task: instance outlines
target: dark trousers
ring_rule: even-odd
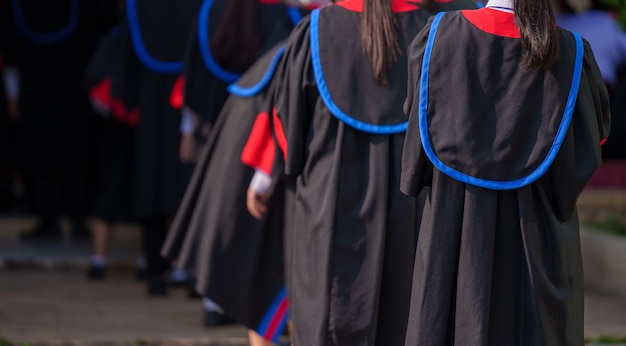
[[[148,278],[155,277],[162,277],[168,268],[168,261],[160,255],[161,249],[166,239],[167,225],[167,219],[157,217],[142,221],[143,247],[144,255],[146,258],[148,264],[147,273]]]
[[[39,219],[39,223],[40,231],[54,233],[60,230],[59,223],[59,219],[62,208],[64,206],[73,223],[73,231],[78,231],[78,228],[84,227],[84,220],[86,212],[86,190],[85,177],[82,172],[69,170],[65,171],[47,171],[41,170],[31,175],[32,179],[34,199],[37,215]]]

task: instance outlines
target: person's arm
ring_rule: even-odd
[[[18,120],[20,116],[19,107],[20,85],[20,72],[16,67],[7,65],[4,69],[2,77],[8,104],[7,104],[9,116],[14,120]]]

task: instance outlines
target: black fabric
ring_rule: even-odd
[[[98,147],[94,153],[98,160],[95,175],[95,199],[93,211],[94,216],[103,220],[112,221],[133,221],[131,170],[133,166],[134,142],[134,129],[128,125],[117,121],[115,116],[108,114],[108,118],[102,120],[100,136],[98,138]],[[101,38],[91,58],[82,81],[82,89],[87,92],[107,78],[114,80],[120,78],[120,67],[123,62],[121,51],[123,43],[123,37],[118,26]],[[129,112],[132,105],[120,101]]]
[[[447,28],[439,32],[432,51],[429,84],[429,95],[433,96],[428,105],[429,110],[427,118],[429,125],[430,142],[435,155],[447,166],[473,177],[496,181],[510,181],[524,178],[536,170],[545,159],[553,145],[564,114],[567,100],[574,77],[575,44],[573,35],[561,31],[561,60],[549,71],[526,71],[519,68],[500,69],[500,73],[477,73],[471,76],[471,84],[458,82],[465,72],[475,68],[477,60],[498,66],[521,56],[521,46],[516,39],[499,37],[482,31],[474,26],[470,26],[461,14],[445,16],[441,24]],[[465,47],[456,42],[485,42],[479,47]],[[538,115],[532,117],[532,121],[519,114]],[[480,48],[501,46],[498,50]],[[439,61],[446,61],[446,64],[435,64]],[[416,95],[420,90],[412,90]]]
[[[273,70],[271,69],[271,65],[274,59],[282,57],[282,54],[279,54],[281,49],[284,47],[284,42],[276,44],[273,48],[267,50],[265,54],[259,58],[255,64],[255,66],[263,66],[263,68],[257,67],[253,69],[250,69],[237,80],[234,84],[242,88],[248,88],[257,87],[262,80],[266,75],[275,73],[276,64]],[[264,87],[268,87],[267,83]]]
[[[102,37],[99,41],[90,59],[82,79],[81,88],[88,93],[90,89],[98,84],[107,77],[118,78],[119,70],[122,56],[120,52],[122,48],[123,40],[119,27],[117,27]]]
[[[135,129],[132,176],[131,175],[134,215],[140,219],[159,217],[172,218],[175,212],[189,178],[191,168],[180,163],[178,155],[180,114],[169,103],[170,92],[177,76],[173,74],[156,73],[141,64],[136,55],[131,41],[128,20],[124,20],[121,27],[122,45],[121,53],[123,62],[120,68],[120,77],[113,80],[113,95],[129,104],[131,109],[137,107],[140,111],[139,121]],[[196,14],[201,4],[201,0],[178,2],[162,0],[158,1],[145,1],[137,0],[138,19],[142,37],[151,56],[161,61],[183,61],[184,46]]]
[[[602,147],[603,158],[620,159],[626,159],[626,74],[622,73],[619,85],[612,90],[611,97],[611,120],[610,135],[605,143]]]
[[[258,113],[272,111],[266,88],[252,98],[229,97],[203,149],[202,153],[175,219],[162,252],[164,256],[176,259],[178,265],[188,270],[197,277],[197,292],[214,300],[231,318],[255,330],[284,284],[283,263],[283,190],[281,185],[277,186],[269,203],[269,214],[261,221],[254,219],[248,212],[246,206],[246,190],[255,171],[241,162],[241,154],[250,134]],[[269,59],[263,57],[252,66],[243,78],[249,78],[267,70]],[[273,55],[277,47],[266,54]]]
[[[599,142],[607,134],[609,124],[608,95],[589,45],[584,41],[583,72],[574,114],[560,151],[550,168],[538,181],[515,190],[496,191],[462,183],[436,169],[428,159],[421,144],[418,119],[419,77],[430,23],[414,40],[409,50],[409,90],[405,108],[410,120],[403,154],[401,190],[409,195],[427,192],[415,259],[410,317],[406,345],[540,345],[583,344],[583,283],[578,220],[575,203],[586,182],[601,163]],[[440,23],[431,63],[432,83],[440,89],[429,89],[429,104],[438,105],[429,110],[429,130],[434,144],[449,143],[447,147],[471,148],[475,140],[491,136],[496,132],[508,133],[515,140],[505,144],[494,142],[493,147],[482,144],[478,149],[447,156],[447,162],[466,162],[466,154],[475,159],[474,165],[465,164],[464,168],[481,176],[508,177],[511,169],[524,166],[525,156],[510,152],[531,153],[551,142],[550,131],[530,135],[527,129],[545,129],[542,117],[558,121],[542,111],[525,107],[544,103],[546,109],[562,109],[563,100],[558,99],[559,85],[570,84],[573,48],[571,34],[559,29],[561,52],[559,61],[545,73],[554,77],[543,80],[542,72],[519,75],[520,41],[479,32],[456,11],[445,15]],[[459,124],[451,124],[448,114],[453,113],[465,120],[463,126],[473,130],[473,137],[457,135]],[[442,92],[440,82],[434,76],[444,81],[454,78],[454,98],[447,92]],[[499,158],[502,173],[482,162],[489,154]],[[503,107],[486,119],[478,114],[489,107],[490,103]],[[546,92],[539,95],[526,88],[543,86]],[[513,109],[501,105],[506,101],[526,106]],[[466,95],[478,95],[482,92],[484,96],[469,101]],[[505,99],[485,100],[494,93]],[[486,60],[495,58],[501,65]],[[457,112],[458,108],[471,113]],[[460,54],[467,59],[456,59]]]
[[[406,122],[406,117],[402,110],[402,105],[406,95],[406,78],[407,72],[406,57],[400,57],[399,62],[392,65],[388,71],[388,78],[389,88],[381,88],[376,81],[370,61],[365,52],[360,39],[355,34],[360,27],[361,13],[348,11],[339,6],[335,6],[321,12],[319,22],[319,45],[321,68],[330,96],[340,110],[353,118],[368,124],[377,125],[394,125]],[[413,28],[421,28],[431,14],[425,11],[417,11],[418,15],[408,16],[398,25],[400,34],[398,36],[400,47],[407,47],[412,39]]]
[[[101,31],[97,4],[93,1],[81,0],[78,26],[70,36],[65,40],[53,45],[43,46],[31,43],[17,31],[12,15],[1,25],[11,37],[7,45],[6,55],[7,63],[17,67],[21,75],[20,99],[22,132],[21,156],[26,169],[60,169],[84,167],[87,161],[86,144],[90,134],[84,129],[88,127],[88,107],[85,98],[79,94],[79,83],[92,47],[92,41]],[[35,31],[44,33],[58,30],[68,25],[71,0],[47,1],[20,1],[23,14],[27,24]],[[12,13],[10,1],[5,1],[1,12]]]
[[[99,155],[100,163],[98,167],[98,179],[96,185],[96,197],[93,214],[98,218],[109,221],[133,221],[131,193],[132,189],[130,175],[132,167],[134,147],[134,129],[113,120],[104,120],[103,130]]]
[[[79,219],[88,205],[85,195],[87,188],[87,173],[92,166],[91,154],[94,125],[86,98],[80,91],[80,81],[95,41],[110,23],[97,1],[78,0],[79,10],[76,28],[64,39],[48,44],[42,44],[31,40],[18,30],[12,9],[13,1],[0,2],[0,28],[3,54],[7,64],[18,68],[20,75],[20,90],[19,101],[20,113],[18,137],[20,141],[13,149],[18,152],[20,164],[29,180],[33,182],[33,192],[40,217],[50,220],[64,207]],[[18,1],[25,24],[33,31],[43,33],[55,32],[66,27],[70,21],[70,10],[73,0],[46,1],[36,0],[32,1]]]
[[[373,135],[358,131],[335,118],[320,98],[312,68],[310,38],[310,21],[307,17],[292,33],[279,69],[276,105],[288,144],[285,172],[297,180],[291,242],[287,247],[292,253],[288,277],[291,315],[294,325],[294,344],[299,345],[397,345],[403,342],[407,326],[411,271],[419,219],[419,200],[402,195],[399,190],[401,150],[405,134]],[[340,32],[346,44],[319,48],[325,56],[344,56],[350,61],[361,59],[363,54],[352,45],[360,40],[358,27],[360,15],[338,7],[329,7],[321,10],[320,36],[330,38],[332,34]],[[394,14],[399,26],[406,37],[413,37],[426,22],[427,15],[419,11]],[[365,103],[364,99],[383,91],[382,87],[368,83],[365,95],[351,89],[334,91],[338,102],[347,103],[348,99]],[[354,73],[329,67],[333,78],[340,73],[350,77],[343,85],[352,86],[373,81],[371,70],[363,66]],[[390,70],[389,80],[401,85],[392,89],[405,96],[406,76],[400,66],[407,64],[404,53]],[[377,104],[375,110],[384,114],[371,113],[383,122],[397,116]],[[328,61],[325,66],[345,66],[339,61]]]

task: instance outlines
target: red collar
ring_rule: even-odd
[[[468,21],[481,30],[488,33],[500,36],[512,38],[521,38],[519,28],[515,25],[513,13],[487,8],[483,8],[478,10],[462,10],[461,13]]]
[[[405,12],[414,11],[420,8],[414,3],[410,3],[406,0],[392,0],[392,12]],[[363,12],[363,0],[344,0],[337,3],[337,5],[354,12]]]

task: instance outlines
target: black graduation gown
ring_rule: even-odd
[[[11,132],[9,130],[11,123],[7,111],[7,102],[5,94],[4,83],[0,83],[0,175],[4,175],[7,168],[12,167],[12,160],[11,159],[12,153],[15,149],[14,146],[10,145]],[[2,76],[3,70],[3,58],[1,52],[1,45],[0,48],[0,76]],[[0,192],[1,193],[7,192],[4,186],[2,186]],[[5,183],[4,178],[0,183],[1,184]]]
[[[576,42],[571,32],[559,29],[560,53],[558,62],[548,70],[525,71],[520,68],[521,45],[512,14],[490,9],[445,13],[436,26],[432,21],[414,40],[409,51],[409,89],[405,109],[410,118],[404,150],[401,190],[412,196],[429,187],[420,229],[414,268],[411,308],[406,345],[583,345],[583,279],[576,201],[587,181],[601,163],[600,141],[608,135],[609,122],[608,95],[587,41]]]
[[[134,128],[126,122],[132,110],[127,108],[127,103],[122,100],[115,99],[111,93],[112,80],[120,77],[120,66],[122,62],[121,47],[123,39],[119,28],[115,28],[102,38],[96,48],[87,68],[83,81],[83,87],[90,97],[92,103],[103,109],[108,111],[102,125],[102,131],[99,138],[97,176],[95,186],[96,190],[93,215],[98,218],[109,221],[132,221],[131,193],[132,189],[130,173],[132,169],[134,146]]]
[[[213,57],[209,48],[211,33],[215,30],[224,6],[227,0],[205,0],[197,16],[197,22],[186,54],[184,72],[185,79],[184,96],[184,104],[198,114],[202,122],[212,126],[215,122],[218,115],[228,96],[227,88],[229,84],[234,83],[245,71],[228,66],[220,66]],[[260,3],[260,17],[262,44],[261,51],[266,52],[286,37],[301,18],[306,12],[277,3]]]
[[[22,140],[20,147],[24,167],[31,171],[44,172],[51,175],[60,170],[75,172],[85,168],[88,153],[86,144],[89,134],[87,128],[89,118],[85,114],[88,109],[86,99],[79,93],[80,81],[92,47],[92,41],[101,29],[96,2],[89,0],[28,0],[4,0],[0,6],[3,18],[0,24],[0,29],[8,38],[4,40],[6,64],[18,67],[21,76],[20,97]]]
[[[270,213],[261,221],[257,220],[248,213],[246,206],[246,192],[255,169],[245,165],[240,157],[259,113],[266,117],[271,113],[271,98],[267,97],[270,81],[279,59],[284,51],[284,46],[277,46],[258,60],[230,90],[233,94],[228,98],[206,143],[173,224],[162,252],[164,256],[176,259],[178,264],[197,276],[197,292],[214,300],[232,318],[254,330],[267,339],[276,342],[287,320],[287,302],[283,276],[282,231],[282,199],[281,186],[277,188],[269,203]]]
[[[201,4],[201,0],[174,1],[160,0],[126,0],[126,17],[121,26],[123,62],[121,68],[120,77],[113,81],[113,96],[128,103],[130,109],[139,108],[139,118],[135,128],[134,159],[132,172],[133,204],[136,217],[143,219],[158,217],[172,217],[180,201],[190,174],[189,169],[180,163],[178,152],[180,137],[179,127],[180,121],[179,112],[169,104],[169,95],[178,74],[182,72],[185,45],[192,26],[193,20]]]
[[[416,239],[419,208],[416,200],[399,192],[400,164],[406,119],[402,111],[402,103],[406,94],[406,55],[402,54],[388,72],[389,89],[381,88],[375,80],[368,57],[363,53],[359,31],[361,14],[336,5],[316,11],[296,28],[290,37],[278,77],[280,84],[276,92],[277,111],[284,133],[276,135],[287,141],[285,173],[297,179],[291,249],[289,281],[290,308],[296,345],[397,345],[403,342],[408,314],[411,270]],[[430,14],[400,1],[399,7],[411,7],[411,11],[394,14],[398,22],[400,47],[405,51],[411,38],[424,26]],[[351,6],[358,1],[341,2]],[[466,7],[475,7],[469,1]]]

